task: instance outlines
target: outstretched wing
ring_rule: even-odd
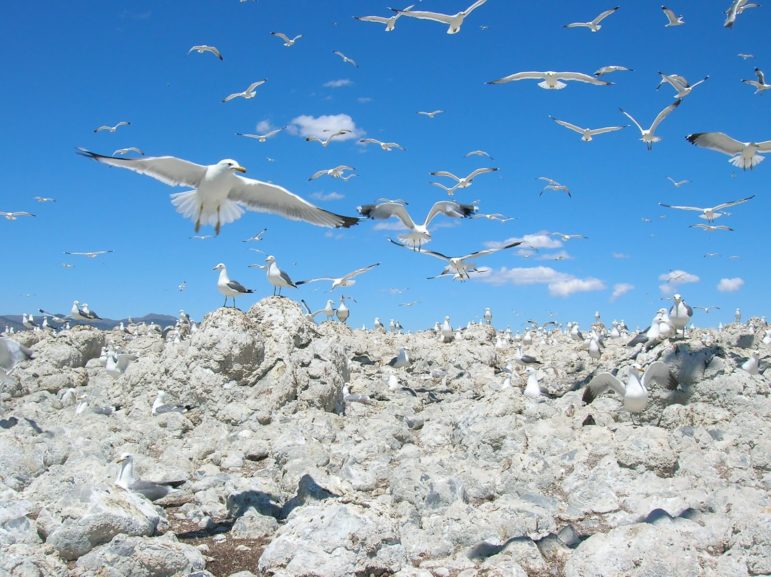
[[[655,132],[658,125],[676,108],[680,105],[681,101],[679,98],[661,111],[654,120],[650,128],[651,133]]]
[[[184,185],[192,187],[197,187],[204,175],[207,167],[171,156],[151,157],[136,159],[119,158],[98,154],[79,147],[77,153],[107,165],[125,168],[132,171],[149,176],[169,185],[174,186]]]
[[[649,366],[647,368],[642,378],[642,383],[645,388],[649,389],[651,384],[655,383],[668,389],[669,390],[677,389],[678,383],[667,364],[661,361],[655,361]]]
[[[703,133],[692,133],[685,138],[694,145],[710,149],[732,156],[741,153],[744,148],[744,144],[721,132],[707,132]]]
[[[499,79],[488,81],[487,84],[499,84],[528,79],[544,80],[546,76],[544,72],[532,71],[523,71],[499,78]]]
[[[470,204],[462,204],[452,201],[438,201],[431,208],[425,220],[424,225],[427,227],[436,216],[440,214],[453,218],[468,218],[476,212],[478,206]]]
[[[404,203],[393,201],[389,201],[375,205],[363,205],[357,208],[364,217],[374,219],[387,219],[394,216],[400,219],[407,228],[411,229],[415,229],[415,224],[411,217],[407,211]]]
[[[364,273],[380,265],[379,262],[368,266],[360,268],[351,272],[347,274],[343,277],[349,279],[353,277]]]
[[[751,196],[739,200],[727,202],[717,205],[713,207],[713,211],[717,211],[744,203],[750,200],[756,196],[752,195]]]
[[[585,388],[582,399],[587,404],[591,403],[595,398],[609,389],[611,389],[623,398],[625,394],[625,386],[617,377],[607,372],[596,374]]]

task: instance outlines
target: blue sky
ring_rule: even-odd
[[[594,313],[645,326],[668,293],[661,276],[679,270],[676,288],[691,305],[722,307],[708,315],[697,311],[696,325],[730,321],[737,305],[747,314],[767,315],[770,281],[763,240],[768,221],[771,161],[746,172],[733,168],[725,155],[690,145],[684,137],[691,132],[722,131],[742,141],[771,139],[771,97],[741,83],[758,66],[771,74],[768,7],[747,11],[730,31],[721,25],[728,2],[681,0],[671,5],[687,24],[669,29],[657,2],[623,2],[598,33],[562,27],[568,22],[591,19],[613,3],[553,1],[532,3],[490,0],[470,15],[456,36],[437,23],[403,17],[389,34],[378,24],[354,21],[356,15],[389,15],[386,2],[357,0],[125,2],[12,3],[4,7],[0,30],[7,46],[0,103],[4,136],[0,144],[5,174],[0,211],[33,211],[37,217],[0,222],[0,235],[5,247],[0,313],[67,311],[76,298],[103,316],[115,318],[152,312],[175,314],[182,307],[197,319],[222,304],[212,266],[224,261],[232,278],[255,290],[254,298],[240,298],[241,309],[272,293],[263,271],[247,268],[271,253],[294,280],[342,274],[377,261],[382,264],[343,292],[352,298],[350,324],[370,326],[374,317],[399,319],[406,328],[422,329],[449,314],[455,324],[479,319],[485,306],[491,306],[496,326],[520,328],[526,319],[590,322]],[[454,198],[464,202],[479,201],[480,212],[514,216],[510,222],[436,220],[430,249],[457,256],[509,239],[557,231],[590,237],[540,249],[527,259],[511,249],[479,260],[491,273],[474,281],[425,280],[442,269],[441,261],[395,247],[385,240],[400,233],[368,220],[341,232],[250,211],[215,238],[194,240],[193,223],[175,212],[168,195],[181,190],[128,171],[103,166],[75,154],[77,145],[108,155],[120,147],[138,146],[149,155],[172,155],[203,164],[233,157],[248,169],[247,177],[274,182],[331,211],[355,216],[357,206],[384,197],[406,199],[412,215],[420,221],[433,202],[448,197],[431,183],[430,171],[447,170],[462,175],[480,166],[497,166],[498,173],[482,175]],[[628,123],[619,106],[647,125],[674,97],[668,86],[656,90],[658,71],[682,74],[692,82],[710,75],[658,128],[659,141],[649,153],[634,126],[587,142],[548,119],[549,114],[588,128]],[[635,69],[606,76],[612,87],[572,83],[562,91],[541,90],[534,80],[491,86],[484,82],[526,69],[590,72],[612,63]],[[402,144],[408,150],[388,152],[347,139],[324,148],[301,137],[326,115],[354,125],[357,134]],[[706,206],[757,194],[719,221],[736,231],[710,233],[687,227],[701,220],[691,213],[660,208],[657,203]],[[285,293],[319,310],[329,297],[327,283],[314,283]],[[347,182],[329,178],[307,181],[313,171],[350,163],[359,175]],[[224,97],[263,77],[269,79],[253,99],[221,103]],[[418,8],[451,13],[467,7],[468,0],[424,0]],[[236,136],[235,132],[253,132],[264,127],[291,127],[264,143]],[[569,184],[574,197],[541,191],[540,175]],[[195,44],[217,45],[225,59],[186,52]],[[114,250],[94,260],[63,255],[63,251]],[[304,34],[291,49],[269,33]],[[95,126],[131,121],[114,134],[93,132]],[[495,160],[463,157],[472,149],[487,150]],[[240,242],[265,227],[269,230],[261,243]],[[358,70],[334,55],[337,49],[359,62]],[[35,196],[54,196],[56,203],[37,204]],[[431,120],[416,111],[446,110]],[[665,177],[691,180],[677,189]]]

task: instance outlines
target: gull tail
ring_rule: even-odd
[[[178,213],[200,224],[215,226],[229,223],[235,221],[243,215],[244,210],[237,202],[227,199],[223,200],[219,207],[219,211],[210,207],[203,207],[195,189],[170,195],[172,204],[174,205]]]
[[[548,82],[545,80],[538,83],[538,86],[544,89],[548,89],[559,90],[564,89],[567,85],[566,83],[559,81],[555,82],[554,86],[550,86]]]
[[[761,163],[765,158],[763,155],[756,154],[748,161],[741,154],[733,157],[728,160],[729,163],[738,168],[745,170],[748,168],[751,169],[755,166]]]

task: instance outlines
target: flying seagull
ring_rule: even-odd
[[[734,229],[725,225],[712,225],[701,223],[689,225],[690,228],[696,228],[710,232],[721,231],[733,231]]]
[[[457,188],[464,189],[470,187],[474,179],[481,174],[495,172],[499,168],[489,167],[487,168],[477,168],[466,176],[461,178],[448,171],[439,171],[431,172],[430,175],[435,176],[448,177],[456,181],[458,183],[452,188]]]
[[[752,3],[747,0],[732,0],[731,5],[725,10],[726,18],[723,26],[727,28],[732,28],[737,16],[743,13],[745,10],[760,7],[760,4],[752,2]]]
[[[256,89],[267,82],[267,79],[264,79],[257,81],[250,84],[247,89],[242,92],[234,93],[229,95],[224,98],[222,102],[228,102],[236,98],[253,99],[256,95]]]
[[[538,86],[544,89],[560,90],[565,88],[567,85],[564,81],[575,81],[587,83],[600,86],[606,86],[612,83],[604,81],[594,76],[578,72],[532,71],[525,71],[516,73],[494,80],[487,82],[487,84],[502,84],[522,80],[540,80]]]
[[[106,125],[102,125],[94,129],[94,133],[103,132],[107,132],[114,133],[121,127],[130,125],[130,122],[126,121],[119,121],[116,125],[112,126]]]
[[[550,115],[548,117],[558,124],[575,132],[582,135],[581,140],[585,142],[590,142],[595,135],[621,130],[627,126],[613,126],[595,129],[583,128],[568,122],[558,119]]]
[[[742,80],[743,83],[750,85],[756,88],[754,95],[765,91],[771,89],[771,84],[766,83],[763,71],[759,68],[757,66],[754,70],[757,78],[757,80]]]
[[[684,98],[690,94],[694,88],[709,79],[709,75],[706,76],[701,80],[692,85],[682,76],[677,74],[666,74],[659,72],[661,78],[657,90],[665,83],[670,84],[675,89],[676,93],[675,98],[680,99]]]
[[[463,155],[466,157],[476,156],[483,157],[487,158],[491,160],[495,160],[494,159],[490,154],[483,150],[473,150]]]
[[[217,283],[217,287],[220,293],[226,297],[223,306],[224,308],[226,306],[228,297],[233,297],[233,306],[235,309],[235,296],[252,293],[254,290],[245,288],[242,284],[229,278],[226,267],[223,263],[218,263],[212,270],[219,270],[220,272]]]
[[[541,176],[537,179],[547,182],[547,185],[543,188],[539,194],[539,196],[542,196],[543,192],[547,190],[560,191],[564,191],[571,199],[572,196],[568,186],[562,184],[548,177]]]
[[[358,69],[358,65],[355,60],[352,59],[348,57],[340,51],[336,50],[332,53],[338,56],[342,59],[344,63],[348,63],[352,65]]]
[[[236,135],[248,138],[255,139],[262,143],[266,142],[266,140],[274,136],[283,130],[283,127],[275,129],[263,134],[236,133]]]
[[[677,181],[668,175],[666,178],[672,183],[675,188],[678,188],[690,182],[688,179],[684,179]]]
[[[341,277],[320,277],[306,280],[298,281],[294,284],[298,285],[307,284],[312,282],[323,281],[323,280],[332,281],[330,292],[339,287],[348,287],[353,285],[357,282],[353,277],[367,272],[380,265],[380,263],[374,263],[374,264],[361,268],[355,270]]]
[[[549,235],[556,236],[560,238],[563,242],[567,242],[568,240],[575,239],[588,239],[587,235],[579,234],[569,234],[558,232],[550,232]]]
[[[291,220],[302,220],[321,227],[350,227],[358,222],[358,218],[338,215],[319,208],[280,186],[240,176],[234,173],[243,173],[247,170],[231,159],[224,159],[213,165],[201,165],[171,156],[128,159],[105,156],[78,148],[78,153],[102,163],[131,170],[151,177],[172,186],[187,186],[193,189],[171,195],[172,203],[179,213],[195,222],[195,233],[199,230],[201,224],[214,225],[217,235],[222,225],[236,220],[242,216],[244,209],[277,214]]]
[[[56,198],[48,197],[36,196],[32,199],[39,203],[45,203],[56,202]]]
[[[82,256],[93,259],[99,256],[113,252],[113,250],[97,250],[99,251],[78,252],[64,251],[64,254],[76,256]]]
[[[188,54],[195,52],[201,54],[208,52],[211,53],[219,59],[224,60],[222,55],[218,49],[214,46],[206,45],[195,45],[189,49]]]
[[[654,135],[656,129],[661,122],[676,108],[680,105],[681,101],[678,99],[663,109],[656,117],[651,125],[648,129],[643,129],[641,125],[629,114],[619,107],[619,110],[633,122],[637,126],[641,133],[641,138],[640,140],[646,143],[648,150],[652,150],[653,144],[660,141],[660,137]]]
[[[314,135],[309,136],[304,139],[308,142],[312,142],[315,141],[320,143],[323,147],[327,147],[328,145],[334,138],[345,135],[351,132],[351,130],[345,129],[341,129],[331,134],[324,139]]]
[[[7,220],[11,221],[15,220],[20,217],[35,217],[36,215],[30,212],[24,211],[18,211],[12,212],[0,211],[0,216]]]
[[[620,7],[618,6],[611,9],[606,10],[601,13],[591,21],[587,22],[575,22],[564,25],[565,28],[576,28],[583,27],[587,28],[592,32],[596,32],[600,30],[602,26],[601,26],[600,22],[617,11]]]
[[[114,151],[112,156],[125,155],[129,153],[129,152],[133,152],[140,155],[144,156],[145,153],[137,147],[133,147],[120,148]]]
[[[291,39],[283,33],[279,32],[271,32],[271,35],[275,36],[283,40],[283,44],[285,47],[289,47],[293,46],[296,42],[298,40],[304,35],[300,34]]]
[[[447,196],[453,196],[455,192],[458,187],[457,184],[451,187],[448,187],[441,183],[437,182],[431,182],[431,184],[442,189],[443,190],[449,195]]]
[[[754,56],[753,54],[745,53],[739,53],[736,55],[744,60],[754,58]]]
[[[711,224],[713,220],[725,214],[719,211],[744,203],[754,198],[755,194],[738,200],[722,203],[711,207],[701,208],[703,207],[669,205],[659,202],[658,204],[663,207],[688,211],[700,212],[699,217],[706,220]]]
[[[594,76],[599,77],[609,73],[615,72],[626,71],[633,71],[633,69],[624,66],[616,65],[610,65],[608,66],[604,66],[600,68],[593,73]]]
[[[354,168],[346,165],[339,165],[335,167],[330,169],[324,169],[317,171],[308,178],[309,181],[314,180],[323,176],[329,176],[335,178],[343,178],[344,172],[350,170],[354,170]]]
[[[391,32],[395,29],[396,21],[402,16],[404,11],[411,10],[415,5],[411,5],[401,10],[397,10],[395,15],[390,17],[374,16],[356,16],[353,18],[359,21],[379,23],[386,25],[385,30],[387,32]]]
[[[665,27],[670,27],[679,26],[685,24],[684,16],[677,16],[671,9],[662,4],[661,9],[665,15],[668,21]]]
[[[455,34],[460,32],[464,19],[479,7],[486,3],[487,0],[476,0],[473,4],[464,10],[452,15],[427,11],[414,11],[407,9],[403,10],[391,9],[398,14],[408,17],[438,22],[448,26],[447,34]]]
[[[721,132],[707,132],[703,133],[695,133],[685,136],[687,140],[697,146],[714,150],[731,156],[729,163],[738,168],[751,169],[762,162],[765,158],[760,153],[771,152],[771,140],[756,142],[740,142]]]
[[[261,231],[254,235],[246,239],[242,240],[242,242],[259,241],[263,240],[264,236],[266,233],[268,229],[264,227]]]
[[[381,147],[382,150],[389,152],[394,149],[402,150],[402,151],[406,150],[403,146],[397,143],[393,142],[385,142],[372,138],[364,138],[359,140],[359,143],[364,144],[375,144]]]
[[[441,109],[439,109],[432,111],[428,112],[424,111],[418,111],[417,114],[424,116],[431,119],[435,118],[436,116],[445,112],[445,111]]]

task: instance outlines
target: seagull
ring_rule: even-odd
[[[578,72],[532,71],[525,71],[512,74],[492,81],[488,81],[487,84],[502,84],[526,79],[539,80],[538,86],[544,89],[560,90],[565,88],[568,85],[563,81],[575,81],[587,83],[600,86],[606,86],[612,83],[604,81],[594,76]]]
[[[498,171],[498,168],[488,167],[490,168],[480,168],[476,169],[463,178],[458,177],[452,173],[445,171],[439,171],[431,172],[430,175],[448,177],[454,179],[458,183],[452,188],[457,188],[464,189],[470,187],[474,179],[481,174]]]
[[[393,357],[388,363],[388,365],[394,368],[401,368],[409,366],[410,362],[411,362],[407,351],[404,347],[401,347],[396,357]]]
[[[270,131],[264,134],[235,133],[236,135],[244,137],[249,138],[255,139],[262,143],[266,142],[266,140],[274,136],[283,130],[283,127],[281,127]]]
[[[345,296],[341,295],[340,299],[340,303],[337,308],[335,312],[338,320],[343,323],[346,323],[348,317],[349,317],[350,313],[348,308],[345,304]]]
[[[338,56],[342,59],[344,63],[348,63],[352,65],[357,68],[358,68],[358,64],[352,59],[348,57],[344,54],[341,52],[337,50],[336,50],[332,53]]]
[[[79,153],[102,163],[128,169],[151,177],[172,186],[184,185],[193,189],[171,195],[172,203],[179,213],[195,222],[195,233],[199,232],[200,224],[212,224],[218,235],[222,225],[236,220],[242,216],[244,208],[259,212],[268,212],[280,215],[291,220],[302,220],[318,226],[329,227],[349,227],[359,222],[357,218],[338,215],[315,206],[280,186],[239,176],[235,172],[243,173],[247,170],[231,159],[224,159],[213,165],[201,165],[171,156],[149,157],[138,159],[125,159],[105,156],[78,148]]]
[[[352,131],[344,128],[331,134],[324,139],[314,135],[308,136],[305,140],[309,142],[315,141],[320,143],[323,147],[327,147],[330,142],[335,138],[349,133]]]
[[[739,53],[736,55],[744,60],[754,58],[754,56],[753,54],[743,53]]]
[[[706,313],[704,314],[708,314],[713,310],[720,310],[720,307],[715,305],[703,307],[694,305],[692,308],[702,310]]]
[[[121,127],[130,125],[130,122],[126,121],[119,121],[115,126],[102,125],[94,129],[94,133],[103,132],[107,132],[114,133]]]
[[[665,15],[668,21],[665,27],[670,27],[679,26],[685,24],[684,16],[678,16],[669,8],[662,4],[661,9]]]
[[[724,225],[710,225],[701,223],[689,225],[690,228],[698,228],[709,232],[722,231],[734,231],[734,229],[728,226]]]
[[[39,203],[47,203],[56,202],[56,198],[48,197],[36,196],[32,199]]]
[[[89,309],[87,304],[84,304],[81,308],[79,301],[75,300],[71,308],[70,314],[69,316],[74,319],[84,321],[101,320],[101,318],[94,312]]]
[[[495,160],[494,159],[490,154],[483,150],[473,150],[463,155],[467,158],[473,156],[485,157],[491,160]]]
[[[264,227],[261,231],[254,235],[246,239],[242,240],[242,242],[259,241],[263,240],[264,236],[268,229]]]
[[[477,271],[476,264],[470,259],[491,254],[520,245],[523,241],[515,241],[517,242],[508,243],[498,247],[480,250],[461,256],[456,257],[448,256],[438,252],[422,249],[418,249],[415,251],[443,260],[447,263],[443,271],[437,276],[452,275],[458,280],[462,281],[470,278],[469,272]],[[409,249],[409,247],[401,243],[389,238],[390,242],[398,246]]]
[[[575,22],[564,25],[565,28],[576,28],[583,27],[588,28],[592,32],[596,32],[600,30],[602,26],[601,26],[600,22],[617,11],[620,7],[618,6],[611,9],[606,10],[601,13],[591,21],[587,22]]]
[[[671,74],[667,75],[659,72],[661,79],[657,87],[657,91],[664,83],[670,84],[675,89],[676,93],[675,98],[680,99],[684,98],[690,94],[694,88],[709,79],[709,75],[706,76],[701,80],[692,85],[691,86],[683,76],[676,74]]]
[[[449,195],[447,196],[454,196],[454,194],[458,187],[457,184],[451,187],[448,187],[441,183],[437,182],[431,182],[431,184],[442,189],[443,190]]]
[[[300,34],[291,39],[283,33],[279,32],[271,32],[271,35],[275,36],[283,40],[283,44],[285,47],[289,47],[293,46],[296,42],[298,40],[304,35]]]
[[[663,109],[656,117],[650,127],[646,130],[629,114],[619,107],[619,110],[633,122],[637,126],[641,133],[641,138],[640,140],[646,143],[648,150],[652,150],[653,144],[660,141],[662,137],[655,136],[654,133],[659,124],[676,108],[680,105],[681,101],[678,99]]]
[[[346,165],[339,165],[335,167],[330,169],[324,169],[317,171],[312,175],[308,179],[309,181],[314,180],[323,176],[329,176],[333,178],[342,178],[345,171],[350,170],[352,171],[355,170],[354,168]]]
[[[176,491],[175,487],[184,483],[184,481],[176,481],[164,483],[159,483],[141,480],[135,477],[133,456],[125,453],[116,461],[122,465],[114,484],[125,489],[142,495],[151,501],[155,501],[164,497]]]
[[[581,140],[585,142],[590,142],[595,135],[621,130],[627,126],[613,126],[595,129],[583,128],[565,121],[557,119],[553,116],[549,115],[549,118],[559,125],[560,125],[582,135]]]
[[[431,119],[435,118],[436,116],[445,112],[445,111],[441,109],[440,109],[435,110],[430,112],[418,111],[417,114],[424,116]]]
[[[673,389],[677,384],[667,365],[661,361],[655,361],[643,372],[642,366],[636,363],[629,367],[626,386],[617,377],[607,372],[597,374],[589,383],[584,392],[582,400],[588,404],[605,391],[611,389],[623,398],[624,409],[632,413],[639,413],[645,410],[648,400],[648,386],[655,383],[665,386],[669,389]]]
[[[513,358],[514,362],[524,367],[528,367],[530,365],[539,365],[543,364],[533,356],[524,354],[521,346],[519,346],[515,355]]]
[[[7,372],[12,370],[20,362],[33,358],[34,352],[27,347],[8,337],[0,337],[0,367]]]
[[[514,220],[514,217],[508,217],[500,213],[477,213],[472,216],[472,218],[485,218],[489,220],[498,221],[504,223],[509,221]]]
[[[556,236],[560,238],[564,243],[572,239],[588,239],[587,235],[577,234],[569,234],[558,232],[550,232],[549,235]]]
[[[392,10],[404,16],[433,21],[448,25],[447,34],[454,34],[459,33],[465,18],[471,14],[476,9],[486,3],[487,0],[476,0],[473,4],[464,10],[452,15],[426,11],[397,10],[392,8]]]
[[[568,187],[568,186],[561,184],[555,180],[544,176],[541,176],[537,178],[548,183],[541,191],[538,196],[542,196],[543,192],[547,190],[560,191],[564,191],[572,199],[572,195]]]
[[[747,2],[749,0],[732,0],[731,4],[725,12],[726,16],[726,19],[724,23],[724,27],[728,28],[732,27],[738,15],[742,14],[745,10],[760,7],[760,4]]]
[[[380,146],[383,151],[389,152],[393,149],[406,150],[404,147],[397,143],[393,142],[383,142],[373,138],[364,138],[359,140],[359,143],[364,144],[375,144]]]
[[[267,278],[270,284],[274,285],[274,297],[276,294],[276,289],[278,289],[278,296],[282,296],[280,294],[281,288],[288,287],[297,288],[296,284],[291,279],[288,274],[280,270],[277,264],[274,256],[270,255],[264,261],[268,263],[267,272]]]
[[[35,217],[36,215],[30,212],[24,211],[20,211],[10,212],[0,211],[0,217],[2,217],[9,221],[13,221],[20,217]]]
[[[412,219],[406,209],[405,203],[398,201],[388,201],[373,205],[364,205],[357,207],[358,212],[366,218],[375,219],[387,219],[391,217],[397,217],[409,229],[408,233],[399,237],[411,244],[417,249],[423,244],[430,241],[431,235],[427,228],[434,218],[440,214],[453,218],[467,218],[473,215],[477,210],[477,206],[470,204],[462,204],[452,201],[437,201],[431,208],[422,224],[416,224]]]
[[[224,103],[228,102],[236,98],[241,97],[245,99],[253,99],[256,95],[256,88],[266,83],[268,79],[264,79],[256,81],[250,84],[247,89],[242,92],[234,93],[229,95],[225,97],[222,101]]]
[[[760,374],[759,367],[760,360],[759,358],[759,354],[756,350],[750,353],[750,357],[743,363],[742,362],[741,368],[749,374],[756,375]]]
[[[113,156],[124,155],[128,154],[129,152],[133,152],[140,155],[144,155],[145,154],[142,150],[137,147],[127,147],[118,149],[113,152]]]
[[[666,178],[672,183],[675,188],[677,188],[690,182],[689,180],[685,179],[677,181],[668,175]]]
[[[410,5],[402,10],[398,10],[395,15],[390,17],[374,16],[356,16],[353,18],[359,21],[379,23],[386,25],[385,30],[387,32],[391,32],[395,29],[396,22],[403,14],[404,11],[412,9],[415,5]]]
[[[357,269],[341,277],[320,277],[296,282],[295,284],[299,286],[303,284],[325,280],[332,281],[331,291],[339,287],[348,287],[354,285],[356,281],[353,277],[367,272],[380,265],[380,262],[361,268]]]
[[[633,69],[624,66],[616,65],[610,65],[608,66],[603,66],[593,73],[594,76],[599,77],[609,73],[623,71],[633,71]]]
[[[718,218],[726,213],[720,211],[724,209],[742,204],[754,198],[755,194],[741,199],[718,204],[712,207],[705,208],[690,206],[675,206],[666,204],[659,202],[658,204],[663,207],[682,210],[699,212],[703,213],[699,215],[699,217],[706,220],[711,224],[714,219]]]
[[[757,80],[742,80],[743,83],[750,85],[756,88],[754,95],[765,91],[771,89],[771,84],[766,83],[763,71],[756,66],[754,70],[757,78]]]
[[[674,304],[668,312],[669,320],[674,329],[676,334],[678,330],[682,331],[685,335],[685,328],[691,320],[693,313],[692,309],[684,300],[680,294],[677,293],[673,295]]]
[[[197,240],[206,240],[214,237],[212,236],[214,235],[194,235],[189,237],[190,239]]]
[[[207,52],[211,53],[219,59],[224,60],[222,55],[218,49],[214,46],[206,45],[195,45],[189,49],[188,54],[195,52],[202,54]]]
[[[217,283],[217,287],[220,293],[226,297],[223,306],[225,308],[228,296],[233,298],[233,306],[235,309],[235,296],[243,294],[253,293],[254,291],[246,288],[238,282],[230,279],[227,273],[226,266],[221,262],[212,269],[221,271],[220,272]]]
[[[744,170],[751,169],[762,162],[764,158],[760,153],[771,152],[771,140],[759,142],[740,142],[721,132],[706,132],[702,133],[692,133],[685,138],[694,145],[714,150],[731,156],[729,163]]]
[[[78,252],[64,251],[64,254],[76,256],[82,256],[93,259],[101,255],[108,254],[113,252],[113,250],[101,250],[97,251],[83,252]]]
[[[156,416],[162,414],[174,412],[183,413],[189,410],[190,407],[173,402],[165,391],[159,390],[151,408],[151,415]]]

